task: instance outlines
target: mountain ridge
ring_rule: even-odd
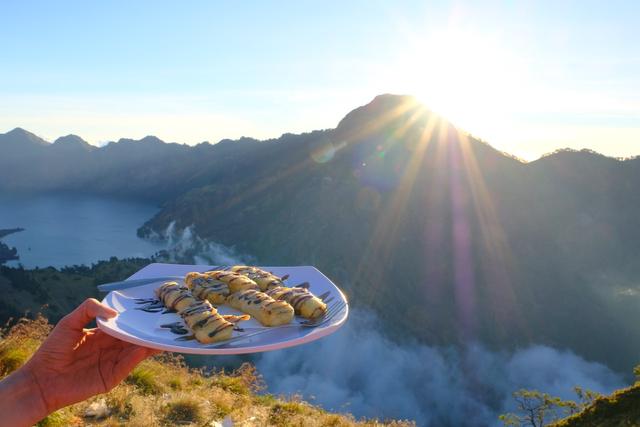
[[[346,114],[337,124],[334,128],[304,132],[300,134],[284,133],[279,137],[262,140],[244,136],[237,139],[224,138],[215,143],[204,141],[197,144],[190,144],[165,141],[154,135],[148,135],[139,139],[122,137],[116,141],[110,141],[100,146],[91,144],[78,135],[71,134],[57,138],[54,142],[50,142],[20,127],[15,128],[0,135],[0,144],[5,140],[13,139],[17,136],[23,140],[28,139],[33,142],[38,142],[39,145],[48,146],[71,137],[79,142],[85,143],[98,150],[112,144],[124,143],[161,143],[171,145],[180,145],[190,147],[196,147],[202,145],[214,146],[221,143],[238,142],[270,142],[277,141],[286,136],[298,136],[315,132],[329,131],[344,132],[350,121],[357,121],[359,117],[377,113],[381,111],[386,112],[395,108],[399,105],[420,105],[430,114],[437,115],[423,105],[413,95],[400,95],[387,93],[375,96],[369,103],[355,108]],[[527,161],[505,151],[497,150],[486,141],[473,137],[474,141],[484,144],[504,155],[518,160],[523,163],[534,163],[545,158],[568,153],[574,155],[591,154],[620,161],[634,160],[640,155],[628,157],[619,157],[609,156],[587,148],[578,150],[570,148],[559,148],[551,152],[543,154],[535,160]]]
[[[188,227],[201,238],[231,246],[258,259],[264,265],[315,265],[346,289],[354,303],[373,307],[393,335],[443,345],[456,345],[476,339],[496,348],[512,348],[533,343],[572,348],[576,353],[626,372],[636,364],[640,346],[640,313],[634,308],[640,281],[640,205],[640,159],[619,160],[586,152],[562,151],[526,164],[461,131],[411,98],[385,95],[348,113],[336,128],[259,141],[249,138],[197,145],[161,144],[153,137],[145,143],[115,143],[75,156],[52,159],[47,150],[34,149],[25,156],[0,156],[0,191],[73,191],[145,199],[161,205],[163,209],[139,229],[139,236],[166,236],[167,229],[179,232]]]

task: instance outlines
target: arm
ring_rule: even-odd
[[[22,367],[0,382],[0,412],[3,424],[14,426],[26,426],[31,425],[58,409],[110,390],[123,380],[138,363],[157,351],[121,341],[106,334],[98,329],[84,329],[85,325],[97,317],[112,318],[118,313],[94,299],[88,299],[75,310],[60,321],[30,360]]]
[[[47,416],[48,413],[37,386],[33,379],[25,370],[21,368],[4,378],[0,383],[0,413],[2,413],[2,421],[0,421],[0,425],[15,426],[30,426]]]

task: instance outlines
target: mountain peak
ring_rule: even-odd
[[[165,142],[164,141],[157,137],[153,135],[148,135],[141,139],[139,142],[150,143],[158,143],[162,144]]]
[[[417,123],[417,119],[423,118],[415,115],[417,113],[425,118],[430,114],[430,111],[414,97],[409,95],[383,94],[377,96],[367,104],[359,107],[348,113],[339,123],[336,130],[344,139],[360,138],[364,136],[364,133],[390,125],[394,122],[401,121],[405,122],[411,118],[412,122]]]
[[[20,127],[17,127],[3,135],[0,135],[0,137],[4,137],[2,139],[16,143],[22,143],[38,145],[48,145],[49,143],[45,140],[30,132]]]
[[[122,138],[117,141],[118,144],[123,143],[137,143],[158,144],[164,144],[164,141],[157,137],[152,135],[148,135],[143,138],[138,140],[137,140],[129,138]]]
[[[81,138],[81,137],[74,134],[71,134],[57,138],[54,142],[54,144],[78,144],[83,145],[88,144],[85,140]]]
[[[79,148],[86,150],[90,150],[95,148],[86,141],[80,137],[74,134],[71,134],[61,137],[55,140],[53,144],[54,147],[65,147],[74,149]]]
[[[382,104],[380,103],[389,104],[394,104],[399,105],[409,103],[417,104],[421,103],[412,95],[392,94],[386,93],[388,94],[382,94],[375,96],[373,100],[368,104]]]

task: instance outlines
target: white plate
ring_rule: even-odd
[[[159,325],[181,321],[180,317],[174,313],[151,313],[135,309],[140,307],[135,298],[154,298],[154,291],[162,282],[150,284],[117,291],[111,291],[102,302],[118,311],[120,315],[110,319],[97,319],[98,328],[119,339],[143,346],[167,351],[197,354],[224,354],[228,355],[261,352],[285,348],[313,341],[332,333],[345,323],[348,316],[348,305],[327,323],[314,328],[297,327],[277,328],[261,334],[227,344],[215,343],[213,349],[196,341],[176,341],[177,335]],[[333,301],[347,301],[340,289],[318,270],[310,266],[298,266],[294,267],[260,267],[279,276],[290,275],[286,282],[291,286],[304,282],[310,283],[310,291],[317,295],[330,292],[329,298],[334,297]],[[211,270],[213,266],[165,264],[151,264],[134,274],[128,279],[138,279],[168,276],[183,276],[190,272]],[[233,331],[233,337],[251,333],[262,327],[255,319],[239,323],[244,332]],[[243,314],[227,306],[220,306],[218,311],[224,314]],[[294,322],[305,320],[295,316]]]

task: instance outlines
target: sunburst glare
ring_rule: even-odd
[[[497,138],[510,126],[509,119],[512,106],[517,102],[520,90],[527,86],[527,74],[524,62],[502,45],[497,37],[453,29],[432,33],[427,36],[413,36],[408,39],[404,50],[386,70],[382,79],[386,85],[400,92],[412,94],[434,111],[450,120],[459,127],[488,139]]]

